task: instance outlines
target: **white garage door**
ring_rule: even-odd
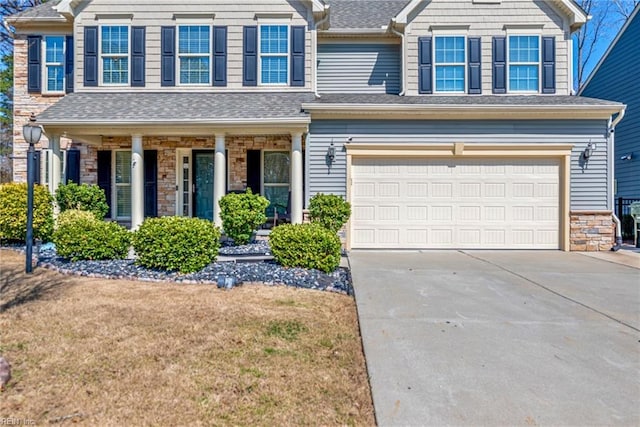
[[[501,160],[412,158],[368,158],[354,157],[352,163],[352,184],[351,195],[352,209],[351,248],[480,248],[559,249],[559,161],[554,159],[509,159]]]

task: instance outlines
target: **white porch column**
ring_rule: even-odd
[[[302,133],[292,133],[291,164],[291,222],[294,224],[301,224],[303,220],[303,169],[302,146]]]
[[[226,164],[225,141],[225,134],[219,134],[215,136],[215,147],[214,170],[214,205],[213,209],[214,223],[217,227],[222,227],[222,220],[220,214],[219,200],[226,194]]]
[[[61,182],[61,160],[60,135],[51,135],[49,138],[49,147],[51,150],[51,156],[49,168],[50,177],[49,184],[49,188],[52,195],[55,195],[57,189]]]
[[[131,230],[137,230],[144,220],[144,154],[142,140],[142,135],[132,135],[131,180]]]

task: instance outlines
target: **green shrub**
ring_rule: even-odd
[[[160,218],[147,218],[133,236],[133,244],[137,257],[136,263],[145,267],[185,273],[192,273],[200,270],[215,260],[218,254],[220,243],[220,230],[211,222],[203,219],[182,217],[162,217]]]
[[[269,243],[274,257],[277,262],[286,267],[299,267],[320,270],[329,273],[333,271],[339,266],[341,255],[341,242],[336,233],[316,224],[284,224],[274,228],[269,237]]]
[[[131,236],[128,230],[114,222],[105,222],[96,218],[93,212],[78,210],[67,210],[58,216],[55,230],[53,234],[53,241],[56,246],[57,255],[73,261],[84,260],[97,260],[124,259],[128,254]]]
[[[71,181],[69,184],[59,186],[56,192],[56,200],[61,212],[74,209],[79,210],[90,211],[94,213],[97,219],[103,219],[109,210],[104,191],[96,185],[89,185],[85,184],[79,185]]]
[[[319,224],[327,229],[337,233],[340,229],[347,221],[351,214],[351,209],[350,204],[341,197],[336,195],[318,193],[310,199],[309,208],[311,222]]]
[[[0,185],[0,239],[7,240],[26,241],[27,208],[27,183],[9,183]],[[33,228],[34,238],[40,239],[44,241],[50,241],[53,230],[53,216],[52,197],[46,187],[39,185],[34,185],[34,192]]]
[[[250,240],[253,233],[260,225],[266,222],[265,210],[270,203],[267,199],[257,194],[252,194],[251,190],[247,188],[247,192],[239,194],[234,193],[230,193],[221,198],[219,202],[224,233],[229,237],[234,240],[235,244],[240,245],[247,244]]]

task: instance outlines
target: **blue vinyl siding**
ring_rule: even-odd
[[[343,149],[343,143],[350,136],[354,144],[360,142],[385,144],[402,143],[446,143],[463,142],[467,144],[480,143],[503,143],[507,144],[522,143],[553,143],[574,144],[571,160],[571,210],[607,210],[608,185],[607,180],[606,120],[512,121],[412,121],[390,120],[386,121],[346,120],[319,120],[311,122],[307,145],[307,164],[308,184],[306,194],[307,204],[310,197],[319,192],[346,195],[346,153]],[[597,148],[586,167],[580,162],[580,155],[590,141],[597,144]],[[336,159],[329,169],[326,159],[327,149],[333,140],[336,150]]]
[[[615,134],[615,177],[617,181],[617,192],[614,197],[633,198],[640,198],[640,83],[640,57],[639,53],[640,27],[640,12],[638,12],[609,54],[583,91],[582,96],[598,98],[621,102],[627,105],[625,117],[617,126]],[[621,160],[622,157],[632,153],[632,160]]]
[[[375,93],[398,94],[400,89],[400,46],[393,44],[318,44],[318,88],[320,93]]]

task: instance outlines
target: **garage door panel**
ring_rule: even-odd
[[[559,248],[559,161],[552,159],[507,159],[503,160],[402,158],[389,159],[361,158],[354,157],[352,164],[352,248],[537,248],[554,249]]]

